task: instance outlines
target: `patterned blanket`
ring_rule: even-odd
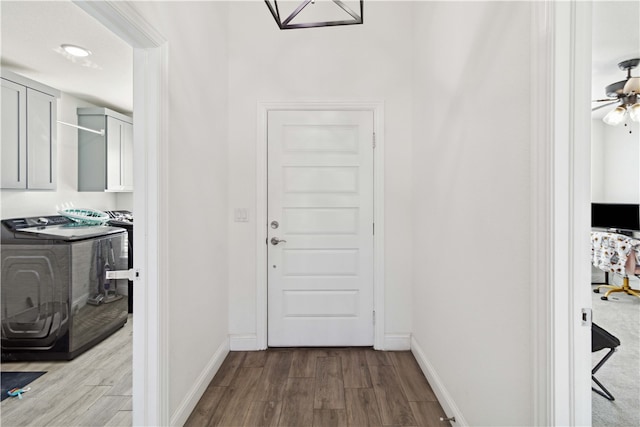
[[[640,240],[635,239],[624,235],[607,232],[591,232],[592,260],[593,265],[602,270],[623,275],[630,274],[636,274],[636,267],[640,262],[639,256],[640,248]]]

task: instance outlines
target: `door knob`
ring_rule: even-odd
[[[286,242],[286,240],[282,239],[278,239],[277,237],[273,237],[272,239],[271,237],[271,243],[272,245],[276,245],[280,243]]]

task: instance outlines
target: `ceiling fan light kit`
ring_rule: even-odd
[[[618,102],[619,104],[616,108],[608,113],[602,120],[608,125],[615,126],[623,122],[627,115],[634,121],[640,122],[640,103],[637,102],[640,95],[640,77],[631,77],[631,70],[637,67],[640,63],[640,57],[619,62],[618,67],[627,73],[626,79],[606,86],[605,91],[607,95],[613,99],[598,100],[598,102],[612,101],[611,104]],[[594,111],[600,108],[608,106],[608,104],[591,109]]]
[[[629,107],[629,114],[631,119],[637,122],[640,122],[640,103],[637,103]]]
[[[619,124],[624,121],[627,109],[621,106],[618,106],[604,117],[603,120],[607,125],[615,126]]]

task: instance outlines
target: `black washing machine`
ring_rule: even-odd
[[[1,230],[1,311],[1,339],[2,361],[25,360],[70,360],[98,343],[123,326],[127,321],[127,297],[119,288],[123,289],[126,281],[105,278],[108,270],[127,270],[127,247],[126,230],[110,226],[80,226],[65,216],[46,216],[3,220]]]

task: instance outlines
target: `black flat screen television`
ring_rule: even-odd
[[[610,228],[622,230],[631,230],[636,231],[640,230],[640,204],[605,203],[592,203],[592,228]]]

